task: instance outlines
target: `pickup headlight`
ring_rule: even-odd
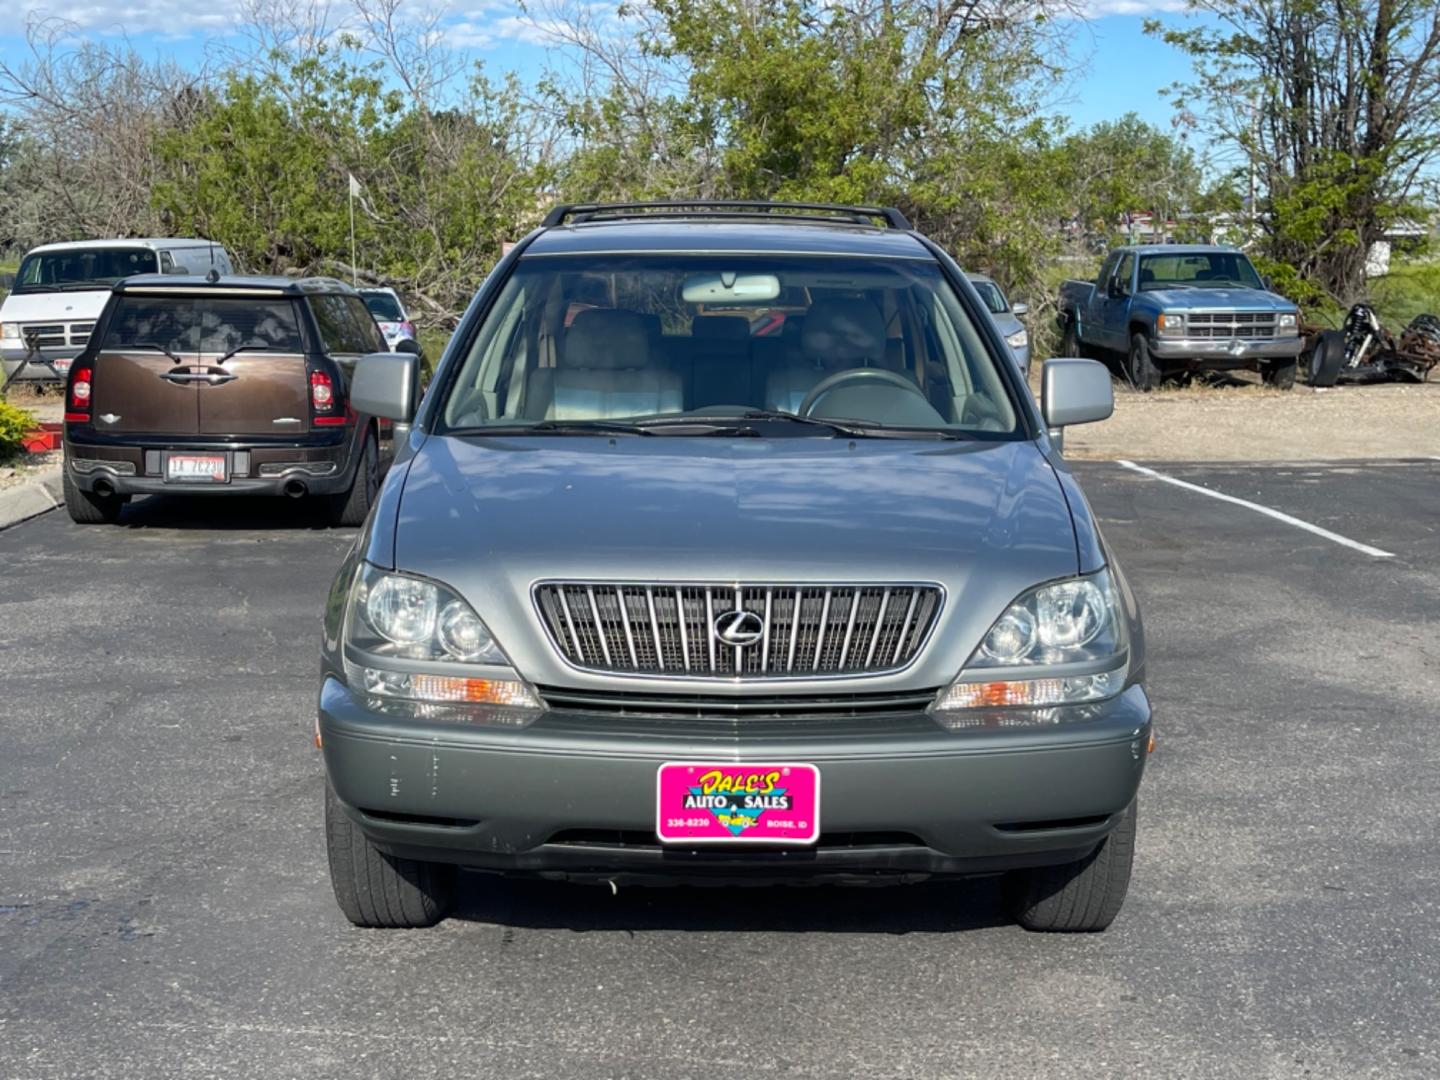
[[[1128,639],[1124,614],[1113,579],[1107,569],[1094,574],[1040,586],[1022,595],[1000,615],[955,681],[940,692],[932,706],[932,712],[1020,706],[1056,706],[1096,701],[1115,696],[1124,686],[1128,663]]]
[[[11,341],[19,341],[22,337],[21,328],[19,323],[10,322],[0,323],[0,339]]]
[[[1277,331],[1280,336],[1293,336],[1298,334],[1298,313],[1281,313],[1277,320]]]
[[[1168,313],[1163,313],[1157,317],[1157,335],[1164,337],[1184,337],[1186,330],[1186,323],[1184,314]]]
[[[1014,349],[1020,349],[1028,346],[1028,332],[1023,328],[1005,337],[1007,344]]]
[[[346,617],[346,671],[353,690],[369,694],[423,701],[499,705],[536,709],[542,706],[532,689],[520,678],[473,677],[455,665],[512,666],[484,623],[463,599],[445,585],[412,575],[388,572],[363,563],[352,584]]]

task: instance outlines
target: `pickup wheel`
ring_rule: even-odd
[[[1161,373],[1151,356],[1147,339],[1142,332],[1132,335],[1127,367],[1127,374],[1135,389],[1146,392],[1156,389],[1160,385]]]
[[[1310,351],[1307,371],[1309,384],[1313,387],[1331,387],[1336,384],[1339,374],[1345,363],[1345,337],[1340,331],[1324,331],[1316,340]]]
[[[68,468],[62,467],[62,482],[63,498],[68,514],[74,522],[82,524],[108,524],[116,522],[124,506],[129,500],[128,496],[112,495],[107,496],[81,490],[73,481]]]
[[[1015,919],[1027,930],[1062,932],[1094,932],[1106,930],[1120,910],[1127,892],[1132,870],[1137,821],[1136,804],[1132,802],[1118,823],[1092,853],[1077,862],[1014,872],[1010,875],[1011,897]]]
[[[1268,362],[1261,367],[1261,375],[1263,383],[1279,390],[1290,390],[1295,383],[1299,357]]]
[[[356,926],[371,928],[421,928],[435,925],[447,915],[452,902],[456,872],[454,866],[424,862],[392,856],[375,847],[346,814],[327,781],[325,800],[325,826],[331,883],[337,903],[348,920]]]
[[[1084,356],[1078,337],[1076,321],[1076,316],[1072,314],[1066,321],[1062,335],[1059,355],[1068,358],[1079,358]]]

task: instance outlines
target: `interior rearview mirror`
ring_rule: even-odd
[[[755,303],[771,301],[779,297],[781,289],[778,277],[773,274],[751,273],[738,273],[731,270],[712,273],[693,274],[686,277],[681,294],[685,302],[694,304]]]
[[[1114,400],[1110,374],[1107,368],[1098,361],[1076,358],[1050,359],[1044,364],[1041,391],[1041,408],[1047,427],[1059,429],[1072,425],[1101,421],[1113,414]]]
[[[349,404],[355,412],[403,423],[412,421],[417,403],[415,389],[418,385],[419,357],[405,353],[375,353],[362,356],[356,364],[350,383]]]

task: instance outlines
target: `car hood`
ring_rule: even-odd
[[[1142,294],[1153,303],[1165,308],[1199,311],[1244,311],[1248,312],[1293,311],[1297,309],[1295,304],[1273,293],[1249,288],[1237,287],[1233,288],[1184,288],[1147,291]]]
[[[628,437],[441,438],[428,438],[411,463],[398,506],[394,551],[396,568],[444,581],[472,602],[523,675],[539,683],[597,684],[598,678],[567,670],[550,647],[530,600],[533,583],[546,579],[652,582],[776,583],[937,582],[946,589],[945,605],[929,646],[915,666],[900,676],[872,677],[866,682],[936,686],[952,678],[1006,605],[1027,587],[1078,572],[1076,534],[1068,502],[1052,469],[1032,442],[920,442],[887,440]]]
[[[10,293],[0,307],[0,321],[28,322],[47,321],[91,321],[98,318],[111,295],[110,289],[92,291],[65,291],[34,293]]]

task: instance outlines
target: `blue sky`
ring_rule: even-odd
[[[1143,33],[1142,24],[1146,16],[1182,21],[1184,0],[1163,0],[1158,4],[1142,4],[1127,0],[1084,0],[1079,7],[1090,16],[1071,23],[1073,85],[1052,107],[1055,113],[1069,116],[1076,127],[1113,119],[1131,111],[1168,130],[1173,110],[1159,91],[1190,72],[1188,63],[1175,49]],[[197,63],[209,47],[230,37],[245,0],[124,0],[19,0],[0,11],[0,55],[10,64],[23,57],[25,18],[40,14],[72,21],[82,36],[113,39],[123,33],[143,54],[171,56],[185,64]],[[524,80],[536,76],[546,64],[547,48],[535,39],[534,28],[518,18],[516,6],[499,0],[452,0],[442,21],[448,42],[482,59],[491,75],[514,69]]]

